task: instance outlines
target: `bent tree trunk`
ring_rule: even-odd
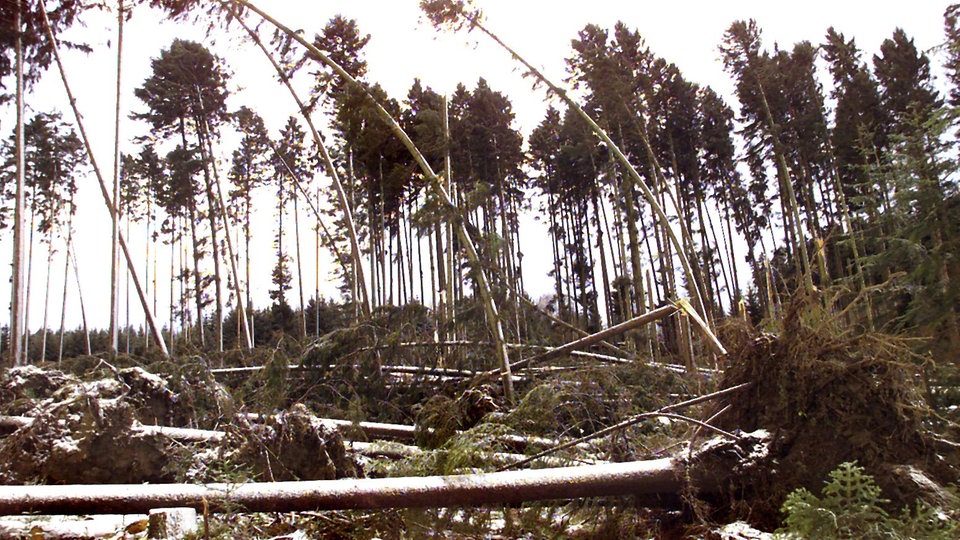
[[[247,8],[305,47],[316,59],[329,67],[343,79],[364,93],[369,99],[379,117],[402,143],[417,163],[446,210],[451,213],[458,237],[461,241],[467,253],[468,259],[475,269],[477,284],[484,308],[487,324],[492,335],[501,369],[505,400],[511,404],[515,402],[508,354],[499,311],[493,298],[487,278],[473,241],[465,225],[465,221],[459,209],[451,199],[440,178],[433,170],[420,151],[407,134],[396,121],[370,93],[369,88],[348,73],[339,65],[299,34],[270,16],[247,0],[221,0]]]
[[[260,38],[258,33],[245,22],[241,15],[229,3],[225,6],[267,58],[290,93],[296,104],[310,131],[325,168],[337,195],[337,200],[346,229],[351,248],[351,262],[353,266],[354,284],[358,293],[356,300],[361,305],[363,316],[369,316],[372,310],[361,260],[361,251],[353,215],[353,210],[332,159],[313,121],[309,110],[293,87],[285,71],[266,47]]]
[[[565,91],[550,80],[539,70],[527,61],[491,31],[485,27],[475,15],[467,12],[462,2],[449,2],[441,2],[440,12],[447,11],[462,19],[472,28],[478,29],[490,38],[527,69],[527,73],[544,84],[587,124],[590,128],[606,145],[618,162],[622,164],[634,185],[639,188],[663,227],[676,251],[698,311],[702,314],[706,313],[701,293],[698,288],[684,245],[674,231],[670,221],[663,208],[630,161],[604,130]],[[435,14],[425,10],[429,18],[434,18]]]
[[[188,485],[170,484],[30,486],[0,486],[0,516],[33,512],[52,514],[142,513],[160,507],[187,507],[216,512],[284,512],[326,510],[470,506],[582,497],[635,495],[666,498],[675,501],[684,486],[678,463],[671,458],[600,465],[450,476],[264,483]]]

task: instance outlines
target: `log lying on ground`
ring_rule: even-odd
[[[350,431],[357,430],[365,437],[369,439],[386,439],[401,442],[411,442],[415,440],[417,427],[409,425],[372,422],[354,422],[338,419],[321,418],[320,421],[337,429],[345,440],[356,440]],[[499,437],[499,441],[512,451],[523,452],[529,445],[550,446],[560,444],[558,440],[540,437],[503,434]],[[255,422],[262,420],[262,415],[248,413],[243,415],[247,420]]]
[[[398,365],[400,366],[381,366],[381,372],[395,374],[418,374],[434,376],[441,376],[451,378],[467,378],[475,376],[477,372],[468,370]],[[355,365],[336,365],[332,364],[319,366],[291,364],[285,367],[288,371],[326,371],[341,368],[360,367]],[[247,367],[219,368],[210,369],[210,373],[214,375],[226,375],[258,372],[263,370],[265,366],[249,366]],[[431,343],[415,345],[436,345]]]
[[[345,446],[347,450],[370,458],[383,458],[393,460],[421,457],[426,451],[419,447],[395,443],[382,444],[361,442],[348,442]],[[480,456],[495,466],[506,468],[513,466],[520,462],[528,460],[528,456],[522,454],[499,452],[491,452],[489,453],[481,453]],[[573,461],[582,465],[591,465],[609,463],[606,461],[590,459],[586,460],[575,460],[552,457],[547,457],[539,462],[549,467],[560,467],[569,466]]]
[[[128,538],[128,536],[119,536],[117,531],[123,531],[133,537],[147,528],[148,516],[144,514],[122,515],[104,515],[76,517],[78,516],[46,515],[16,516],[0,518],[0,538],[37,538],[47,540],[90,538]]]
[[[684,486],[678,462],[671,458],[655,460],[586,466],[450,476],[264,483],[188,485],[172,484],[29,486],[0,486],[0,516],[33,512],[55,514],[142,513],[158,507],[188,507],[215,512],[284,512],[328,510],[471,506],[586,497],[635,495],[668,498],[673,502]]]
[[[511,371],[522,369],[535,363],[542,362],[568,354],[573,351],[578,350],[605,340],[609,337],[616,336],[654,321],[666,318],[678,312],[679,308],[673,305],[668,305],[643,314],[624,322],[566,344],[535,356],[515,362],[510,365]],[[493,370],[483,373],[484,378],[501,375],[501,370]]]
[[[151,425],[143,425],[135,423],[130,427],[133,431],[145,434],[160,434],[181,442],[196,443],[212,442],[217,443],[223,440],[225,433],[220,431],[207,430]],[[34,417],[16,416],[0,416],[0,430],[11,431],[31,425],[34,421]]]
[[[414,441],[416,427],[407,425],[372,422],[352,422],[347,420],[320,418],[319,421],[339,431],[349,440],[349,430],[358,430],[366,437],[372,439],[387,439],[401,441]],[[240,415],[249,421],[256,422],[262,421],[265,416],[254,413],[247,413]]]
[[[415,440],[416,426],[370,422],[353,422],[335,419],[319,419],[324,423],[340,432],[342,437],[349,441],[356,439],[351,437],[353,429],[358,429],[363,437],[370,439],[384,439],[401,442],[411,442]],[[194,443],[219,443],[225,436],[225,432],[219,431],[149,425],[135,425],[131,429],[148,434],[160,434],[181,442]],[[545,447],[554,446],[561,443],[553,439],[504,434],[499,437],[499,441],[512,451],[521,452],[531,445]],[[0,416],[0,431],[12,431],[30,425],[33,421],[33,417],[17,416]],[[257,422],[264,418],[260,415],[248,413],[243,415],[248,421]]]

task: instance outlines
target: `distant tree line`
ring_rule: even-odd
[[[234,30],[243,22],[247,38],[261,45],[283,78],[309,88],[298,100],[299,112],[274,136],[251,105],[227,110],[231,71],[201,43],[177,39],[153,58],[151,75],[137,87],[134,117],[150,128],[132,140],[137,150],[120,158],[118,210],[125,227],[150,240],[139,266],[153,310],[166,312],[168,346],[218,350],[266,343],[278,332],[302,338],[322,335],[330,305],[321,295],[319,279],[304,272],[306,260],[320,273],[321,247],[332,253],[343,299],[336,320],[364,318],[381,308],[418,302],[432,308],[438,340],[466,338],[467,319],[478,318],[479,271],[488,275],[509,340],[536,339],[524,314],[523,254],[535,248],[551,257],[553,294],[548,309],[565,322],[593,332],[699,290],[710,321],[729,316],[776,319],[786,298],[797,293],[827,295],[851,325],[927,336],[939,351],[960,351],[960,239],[960,200],[956,172],[957,108],[960,104],[960,6],[947,8],[942,56],[947,78],[943,96],[931,76],[931,60],[900,28],[867,60],[854,41],[831,27],[818,45],[804,40],[789,49],[765,46],[755,21],[735,21],[719,46],[725,68],[735,82],[736,112],[715,90],[686,80],[678,67],[651,51],[639,33],[621,22],[610,29],[588,24],[576,35],[568,61],[569,84],[580,90],[580,105],[625,153],[661,206],[670,209],[694,272],[679,272],[677,247],[644,200],[639,186],[578,114],[552,106],[526,142],[515,125],[511,101],[482,79],[445,97],[417,80],[401,99],[368,80],[364,49],[369,40],[354,21],[335,16],[312,44],[359,81],[417,145],[457,208],[447,207],[365,92],[320,65],[286,39],[262,40],[243,10],[226,3],[211,10],[210,20]],[[34,231],[46,251],[48,275],[55,250],[72,251],[74,177],[86,169],[83,145],[70,124],[55,113],[39,113],[3,146],[0,229],[16,225],[12,202],[23,196],[24,265],[33,262]],[[32,2],[3,4],[4,40],[17,24],[28,27],[25,72],[35,79],[52,61]],[[629,345],[652,355],[676,350],[684,330],[671,323],[632,337]],[[534,211],[548,224],[549,237],[535,240],[520,233],[520,216]],[[80,7],[64,1],[52,12],[57,30],[70,26]],[[193,2],[149,2],[176,19],[197,11]],[[470,264],[457,226],[462,222],[475,244],[482,265]],[[269,282],[270,309],[254,308],[250,290]],[[16,65],[6,48],[0,60],[0,82],[13,75]],[[271,276],[252,276],[251,259],[272,259]],[[274,239],[272,253],[256,253],[251,240],[269,233]],[[270,232],[252,219],[259,207],[273,210]],[[37,357],[51,358],[46,341],[47,317]],[[829,67],[830,81],[818,80],[820,59]],[[132,347],[147,350],[150,341],[134,335]]]

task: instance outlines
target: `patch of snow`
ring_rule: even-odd
[[[119,381],[112,379],[102,379],[96,381],[81,383],[74,390],[74,395],[94,397],[109,396],[119,394],[122,390],[121,386]]]
[[[0,538],[132,538],[127,533],[139,522],[146,522],[147,515],[127,515],[104,514],[93,516],[10,516],[0,517]]]
[[[207,464],[216,462],[219,456],[218,449],[212,448],[195,453],[190,467],[185,474],[185,477],[190,481],[194,481],[202,477],[208,466]]]
[[[298,530],[288,534],[273,537],[267,540],[308,540],[310,537],[306,535],[303,531]]]
[[[770,434],[767,430],[759,429],[755,431],[743,434],[743,437],[755,440],[758,442],[752,448],[751,453],[745,458],[748,460],[754,462],[764,461],[769,455],[769,446]]]
[[[738,521],[726,525],[714,532],[723,540],[771,540],[775,537],[770,533],[764,532],[754,528],[745,522]]]
[[[78,445],[76,440],[69,436],[55,440],[53,443],[54,451],[67,455],[80,452]]]
[[[714,451],[718,448],[728,445],[730,441],[726,438],[718,435],[711,438],[707,440],[701,445],[697,451],[699,453],[707,453]]]
[[[163,378],[155,374],[149,372],[139,367],[131,367],[122,371],[126,373],[136,373],[136,378],[146,382],[153,388],[162,390],[167,388],[167,384]]]

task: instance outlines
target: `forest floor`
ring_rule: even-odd
[[[950,486],[960,480],[956,424],[928,409],[918,369],[905,346],[886,336],[850,334],[808,324],[802,312],[789,313],[779,334],[767,334],[729,324],[720,333],[730,349],[721,370],[711,376],[677,373],[660,365],[565,362],[531,369],[516,380],[522,400],[509,408],[495,387],[452,369],[379,370],[373,376],[366,361],[346,367],[329,366],[318,342],[294,355],[272,351],[266,361],[229,355],[215,367],[199,356],[150,363],[142,359],[80,357],[55,365],[26,366],[3,371],[0,381],[0,485],[232,483],[444,475],[496,471],[566,441],[608,433],[556,451],[532,464],[538,467],[674,458],[682,487],[673,497],[595,497],[473,507],[254,513],[238,511],[204,514],[200,538],[578,538],[659,537],[765,538],[783,524],[783,503],[799,487],[817,494],[839,464],[855,462],[873,477],[891,514],[921,502],[949,513],[960,507]],[[110,517],[100,531],[71,522],[20,516],[0,520],[0,536],[14,538],[144,538],[147,534],[144,515]],[[740,384],[746,388],[688,408],[679,416],[649,414],[684,399]],[[376,354],[383,366],[413,365],[408,353]],[[709,422],[709,429],[684,418]]]

